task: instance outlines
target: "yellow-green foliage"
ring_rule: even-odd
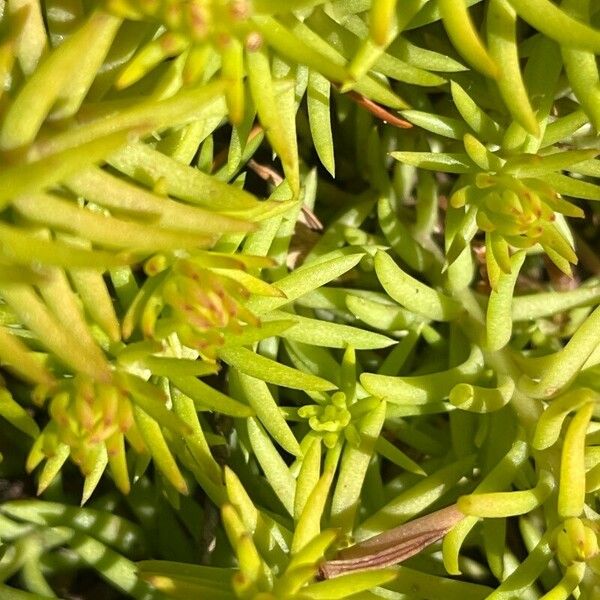
[[[600,256],[600,135],[600,5],[583,0],[0,0],[0,479],[0,599],[109,598],[112,591],[141,600],[173,598],[471,600],[600,598]]]

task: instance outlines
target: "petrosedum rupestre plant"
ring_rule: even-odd
[[[59,597],[113,598],[318,599],[594,599],[600,595],[600,426],[600,273],[599,244],[600,10],[591,0],[293,0],[148,0],[72,1],[0,0],[0,452],[0,542],[0,598],[22,600]]]

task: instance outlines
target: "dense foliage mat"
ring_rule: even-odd
[[[600,3],[585,0],[0,0],[0,478],[0,599],[232,599],[555,600],[600,598],[600,158]]]

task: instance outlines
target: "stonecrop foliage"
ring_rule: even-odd
[[[7,600],[62,598],[217,599],[567,600],[600,598],[600,74],[600,3],[585,0],[0,0],[0,598]]]

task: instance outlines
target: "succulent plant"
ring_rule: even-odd
[[[0,545],[0,598],[279,599],[509,600],[592,600],[600,595],[600,437],[597,405],[600,400],[600,158],[600,9],[591,0],[288,0],[0,0]]]

